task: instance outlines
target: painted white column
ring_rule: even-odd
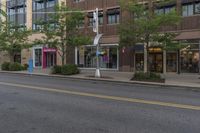
[[[64,3],[66,6],[66,0],[58,0],[58,5],[62,5]]]
[[[32,0],[26,0],[26,7],[27,5],[26,10],[27,10],[26,13],[26,21],[27,29],[32,29],[32,9],[33,11],[32,6]]]
[[[147,51],[147,44],[144,44],[144,72],[147,72],[147,66],[148,68],[147,60],[148,62]]]
[[[2,3],[1,7],[1,11],[2,9],[5,13],[6,11],[6,0],[1,0],[1,5]],[[1,21],[6,21],[6,18],[4,17],[0,18],[3,20]]]
[[[75,47],[75,64],[78,65],[77,57],[78,59],[78,57],[77,53],[78,49],[79,48]]]

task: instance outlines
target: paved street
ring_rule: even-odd
[[[149,86],[129,84],[118,84],[110,82],[96,81],[80,80],[41,76],[33,76],[12,74],[0,73],[0,133],[200,133],[200,91],[194,90],[187,88],[174,88],[155,86]]]

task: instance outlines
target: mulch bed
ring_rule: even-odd
[[[111,77],[105,76],[101,76],[102,79],[114,79]],[[92,75],[89,75],[85,77],[93,78],[97,78],[96,77]]]
[[[147,79],[145,80],[146,79],[142,80],[132,78],[131,81],[135,81],[148,82],[154,82],[161,83],[165,83],[165,79],[153,80],[149,79],[148,81]]]

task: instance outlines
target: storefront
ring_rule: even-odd
[[[152,72],[158,72],[162,73],[163,71],[163,52],[161,48],[157,47],[155,48],[149,48],[148,61],[148,69]]]
[[[100,49],[100,54],[101,52],[100,59],[100,67],[101,69],[110,70],[118,70],[119,62],[118,64],[119,57],[117,44],[101,44]],[[85,46],[77,47],[75,50],[75,61],[78,66],[78,67],[83,68],[96,68],[96,48],[95,46],[87,45],[89,46]]]
[[[161,48],[157,47],[151,47],[153,48],[149,48],[148,59],[148,70],[154,72],[162,73],[163,71],[163,64],[164,59],[163,54],[163,50]],[[175,51],[167,51],[166,56],[166,71],[169,72],[176,72],[177,70],[177,52]],[[144,69],[144,54],[143,50],[141,46],[140,47],[136,46],[135,49],[135,63],[136,71],[143,71]]]
[[[33,66],[36,68],[46,68],[51,67],[55,65],[56,65],[56,49],[52,48],[40,47],[34,47],[33,50]]]
[[[188,45],[184,48],[181,51],[180,56],[181,68],[181,72],[192,73],[198,73],[199,71],[199,46],[196,44],[192,44]]]

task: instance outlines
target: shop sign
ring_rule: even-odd
[[[160,48],[149,48],[149,51],[152,52],[162,52],[162,49]]]
[[[43,52],[56,52],[56,49],[54,48],[45,48],[44,47]]]

